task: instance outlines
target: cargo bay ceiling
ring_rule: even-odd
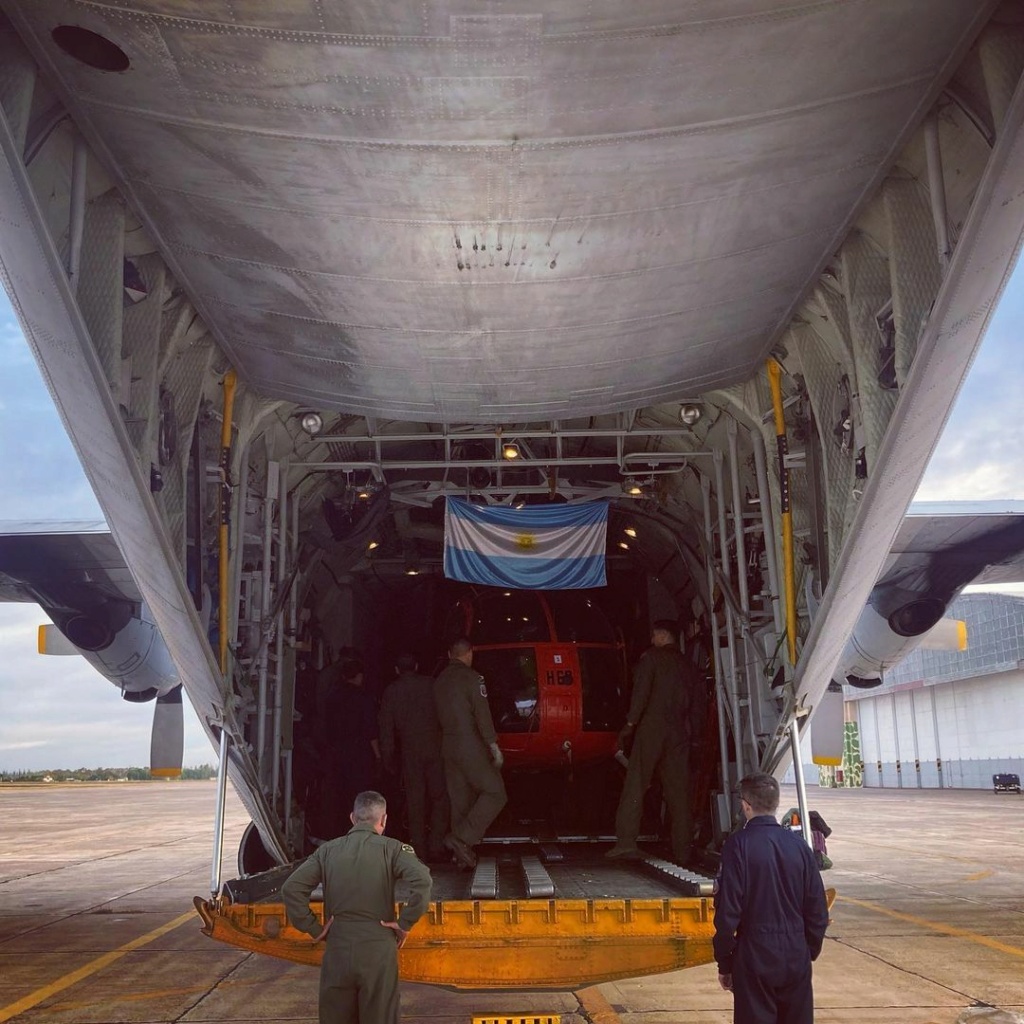
[[[313,0],[230,2],[8,0],[4,4],[70,100],[76,117],[244,381],[261,394],[321,408],[425,422],[541,420],[628,410],[741,381],[755,372],[808,288],[978,32],[986,6],[957,0],[780,3],[770,0],[688,3],[534,2],[329,3]]]

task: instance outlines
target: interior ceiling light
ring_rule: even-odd
[[[366,500],[370,497],[370,493],[365,489],[363,489],[358,492],[358,498],[362,500]]]
[[[415,576],[419,575],[419,571],[415,569],[409,569],[405,571],[405,575],[410,576]]]
[[[521,456],[520,448],[516,442],[505,442],[502,447],[502,455],[505,460],[515,460]]]
[[[322,416],[315,412],[306,412],[301,419],[301,426],[304,431],[311,436],[315,436],[322,431],[324,425]]]
[[[624,533],[628,536],[632,538],[637,538],[637,530],[631,526],[624,529]]]
[[[367,547],[367,551],[371,551],[375,549],[379,546],[378,542],[374,541],[370,541]]]
[[[629,550],[629,544],[623,541],[618,542],[619,547],[625,550]]]
[[[693,426],[702,418],[702,409],[700,405],[694,404],[685,404],[680,407],[679,416],[681,422],[687,426]]]
[[[628,489],[628,494],[636,496],[643,494],[641,487],[633,483]]]

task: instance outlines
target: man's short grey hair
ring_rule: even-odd
[[[377,791],[365,791],[358,794],[355,799],[352,812],[355,823],[376,823],[386,811],[387,805],[385,797]]]

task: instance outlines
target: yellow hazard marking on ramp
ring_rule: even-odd
[[[576,995],[584,1011],[592,1024],[620,1024],[621,1018],[597,986],[591,986],[576,991]]]
[[[112,964],[127,954],[152,942],[185,923],[194,919],[195,915],[192,910],[159,927],[125,944],[117,949],[99,957],[15,1002],[0,1009],[0,1023],[8,1021]]]
[[[1009,945],[983,935],[964,929],[893,910],[874,903],[840,895],[838,901],[860,907],[943,934],[964,939],[997,951],[1024,958],[1024,948]]]

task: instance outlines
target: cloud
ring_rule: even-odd
[[[928,467],[915,500],[972,500],[1024,498],[1024,419],[1019,413],[1022,375],[1020,324],[1024,319],[1024,267],[1020,263],[1010,280]]]
[[[0,721],[0,770],[118,766],[143,766],[148,764],[153,704],[136,705],[123,701],[115,687],[79,657],[41,657],[35,650],[37,626],[48,619],[36,605],[0,605],[0,655],[4,659],[0,680],[0,705],[5,710]],[[215,753],[187,699],[185,705],[185,765],[215,763]]]
[[[102,514],[42,379],[38,368],[5,296],[0,290],[0,364],[3,368],[3,383],[0,392],[0,450],[3,454],[3,487],[0,491],[0,519],[100,519]]]

